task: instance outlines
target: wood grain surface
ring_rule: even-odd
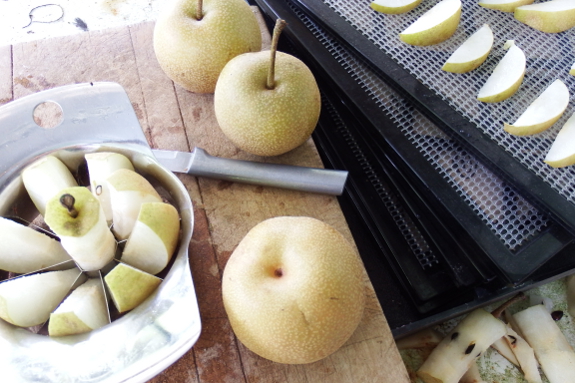
[[[372,286],[366,274],[367,304],[361,324],[351,338],[339,351],[316,363],[304,365],[286,365],[270,362],[250,352],[235,338],[224,311],[221,295],[221,276],[227,260],[237,244],[250,229],[264,219],[282,215],[305,215],[315,217],[329,223],[353,241],[336,197],[219,181],[179,174],[194,203],[195,227],[189,249],[191,269],[198,298],[203,327],[201,336],[192,349],[170,367],[149,382],[155,383],[280,382],[383,382],[404,383],[409,379]],[[272,158],[255,157],[235,148],[220,131],[213,112],[213,95],[192,94],[173,84],[160,69],[152,48],[153,22],[137,25],[0,47],[0,104],[40,91],[68,84],[103,81],[117,82],[126,89],[150,145],[155,148],[187,151],[194,147],[202,147],[210,154],[223,157],[317,167],[323,166],[312,140],[287,154]],[[269,32],[263,27],[264,47],[269,46]]]

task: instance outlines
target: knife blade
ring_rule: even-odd
[[[277,187],[287,189],[333,195],[341,195],[349,172],[342,170],[335,170],[256,162],[223,158],[209,155],[206,151],[200,148],[196,148],[191,152],[151,149],[159,163],[171,171],[178,173],[186,173],[192,175],[250,184]]]

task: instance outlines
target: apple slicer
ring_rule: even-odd
[[[158,163],[151,152],[128,97],[122,87],[113,83],[96,83],[65,86],[31,95],[0,107],[0,216],[17,218],[31,223],[38,214],[23,187],[20,174],[25,167],[45,155],[52,154],[58,157],[80,178],[86,171],[83,164],[85,153],[100,151],[116,151],[130,158],[136,170],[150,181],[162,196],[176,207],[181,217],[181,231],[179,245],[167,269],[159,275],[164,279],[153,294],[136,308],[101,328],[85,334],[54,338],[16,327],[0,319],[0,369],[3,381],[59,383],[72,382],[145,382],[166,368],[191,348],[200,335],[201,327],[199,311],[188,260],[188,246],[192,236],[194,221],[192,205],[188,192],[176,176]],[[37,125],[34,119],[34,110],[41,105],[56,105],[60,110],[55,114],[62,121],[49,129]]]

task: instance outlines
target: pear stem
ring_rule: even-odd
[[[267,79],[266,88],[271,90],[275,88],[275,66],[277,47],[280,35],[283,30],[287,24],[284,19],[277,19],[274,27],[271,44],[270,51],[270,65]]]
[[[75,202],[75,198],[70,194],[64,194],[60,197],[60,201],[61,205],[67,209],[69,214],[72,218],[76,218],[78,216],[78,212],[75,208],[74,206]]]
[[[201,20],[203,17],[203,0],[197,0],[196,9],[196,20]]]

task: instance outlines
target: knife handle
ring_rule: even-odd
[[[348,173],[347,171],[303,167],[288,165],[254,162],[216,157],[210,155],[200,148],[195,148],[193,152],[194,156],[188,174],[237,182],[276,187],[295,190],[334,195],[342,195]]]

